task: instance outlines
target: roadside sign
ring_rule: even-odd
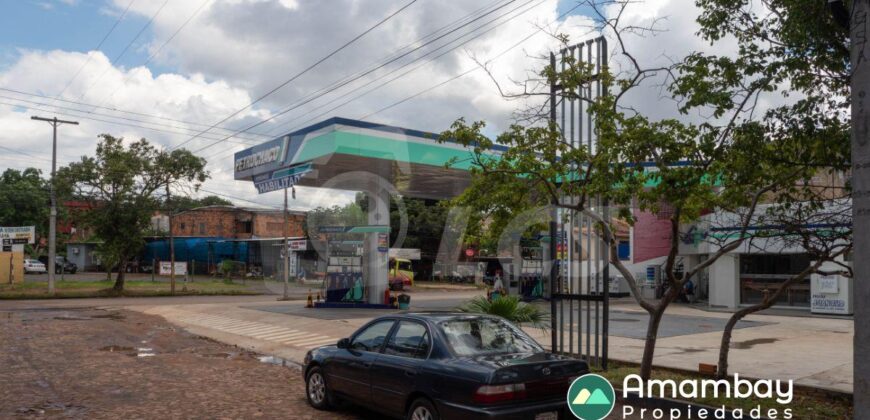
[[[0,239],[24,239],[26,242],[16,242],[16,244],[22,244],[24,243],[33,244],[35,239],[35,226],[25,226],[21,227],[0,227]]]
[[[385,233],[378,233],[378,251],[381,252],[388,252],[388,235]]]
[[[304,165],[276,170],[268,174],[261,176],[254,177],[254,184],[260,194],[276,191],[294,186],[303,176],[311,171],[311,163]]]
[[[159,267],[159,275],[170,275],[172,270],[172,265],[170,261],[161,261]],[[183,275],[187,274],[187,262],[175,262],[175,270],[174,268],[175,275]]]
[[[292,251],[303,251],[307,250],[307,240],[303,239],[301,240],[288,240],[288,248]]]
[[[10,245],[3,245],[2,248],[2,252],[12,252],[12,246]]]
[[[421,249],[401,248],[389,248],[389,257],[394,258],[412,260],[421,260]]]
[[[16,238],[14,239],[2,239],[2,245],[13,245],[26,244],[30,241],[26,238]]]

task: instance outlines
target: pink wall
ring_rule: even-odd
[[[634,227],[633,235],[632,251],[634,263],[638,263],[658,257],[666,256],[669,252],[671,236],[670,229],[670,221],[667,219],[661,220],[656,216],[647,212],[635,212],[636,220]]]

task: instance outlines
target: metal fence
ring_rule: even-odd
[[[554,292],[551,297],[552,347],[553,352],[570,354],[584,359],[592,365],[607,369],[608,356],[609,299],[610,281],[608,258],[609,249],[596,234],[593,221],[588,217],[569,211],[561,209],[553,212],[551,226],[550,255],[555,256],[557,263],[552,265],[550,273],[550,287]],[[550,105],[550,119],[559,125],[564,140],[575,147],[585,146],[594,152],[596,145],[595,122],[585,101],[591,101],[605,92],[599,77],[593,77],[574,92],[568,92],[554,82],[551,86]],[[607,65],[607,41],[601,37],[573,45],[550,57],[552,68],[566,70],[566,58],[573,57],[580,65],[590,65],[596,75]],[[607,202],[594,197],[589,205],[606,220],[610,217]],[[573,203],[574,197],[562,197],[565,203]]]

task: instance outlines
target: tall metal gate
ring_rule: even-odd
[[[550,227],[550,254],[557,263],[551,265],[550,275],[551,305],[551,345],[554,352],[569,354],[582,358],[592,365],[606,369],[608,360],[609,294],[610,290],[609,249],[597,235],[592,220],[587,216],[561,209],[553,211]],[[563,140],[574,147],[586,146],[593,152],[596,146],[595,123],[586,103],[603,94],[604,87],[598,77],[594,77],[573,92],[566,91],[554,81],[551,85],[550,98],[550,119],[558,124],[562,133]],[[555,70],[559,65],[563,71],[566,67],[565,59],[571,57],[580,65],[590,65],[595,75],[600,74],[602,68],[607,65],[607,41],[602,37],[566,47],[557,54],[551,53],[550,63]],[[610,220],[607,203],[600,199],[592,199],[588,204],[606,220]],[[576,197],[562,197],[563,203],[569,203]]]

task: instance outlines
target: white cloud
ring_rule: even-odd
[[[275,87],[403,5],[406,1],[360,0],[229,0],[208,2],[198,16],[157,56],[154,64],[171,71],[157,75],[143,67],[124,68],[111,65],[103,53],[91,52],[91,61],[63,96],[74,99],[85,93],[84,101],[173,119],[213,124]],[[265,117],[338,80],[361,71],[389,56],[392,52],[492,2],[436,1],[419,1],[364,38],[231,121],[232,127],[243,127]],[[340,116],[358,118],[474,67],[472,55],[486,61],[557,17],[557,0],[544,0],[540,5],[434,62],[341,108],[320,117]],[[371,118],[378,122],[437,132],[446,129],[457,117],[488,121],[492,134],[506,128],[518,103],[504,100],[485,72],[477,71]],[[641,23],[656,17],[668,17],[661,24],[668,30],[654,37],[631,39],[631,47],[649,62],[709,47],[694,36],[696,8],[684,0],[652,0],[633,4],[625,23]],[[61,51],[20,51],[17,62],[0,71],[0,86],[55,96],[88,57],[81,53]],[[132,138],[145,137],[164,146],[176,145],[190,137],[108,124],[81,119],[82,126],[61,128],[59,154],[65,159],[92,152],[99,133],[107,132]],[[35,112],[0,105],[0,145],[27,150],[45,159],[50,127],[28,120]],[[232,181],[231,153],[242,146],[225,142],[206,151],[213,176],[206,189],[278,206],[282,199],[278,193],[257,196],[251,184]],[[543,63],[532,58],[557,46],[555,40],[542,32],[490,64],[494,76],[503,84],[525,79]],[[277,135],[314,122],[313,117],[332,107],[315,108],[429,50],[424,49],[397,63],[256,129]],[[201,1],[171,1],[155,20],[149,49],[152,53],[196,11]],[[572,15],[558,30],[578,39],[588,36],[589,18]],[[129,12],[149,19],[164,0],[136,0]],[[334,204],[353,197],[349,194],[326,195],[332,202],[316,203],[305,201],[315,194],[300,187],[298,205]],[[665,116],[656,96],[646,93],[631,99]],[[473,24],[472,28],[526,2],[518,1]],[[0,165],[21,166],[28,164],[3,152]],[[151,120],[175,126],[184,132],[198,127],[175,122]],[[114,10],[124,10],[130,0],[114,0]],[[195,149],[211,142],[200,138],[186,146]],[[33,164],[46,169],[44,161],[34,160]]]

